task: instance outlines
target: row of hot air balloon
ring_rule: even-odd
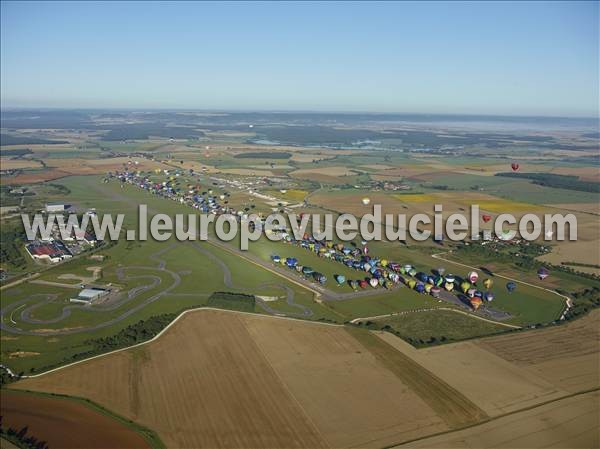
[[[327,282],[327,277],[323,274],[314,270],[309,266],[304,266],[299,264],[297,259],[292,257],[282,258],[278,255],[274,255],[270,257],[274,263],[283,265],[298,272],[307,277],[311,277],[317,282],[323,285]]]

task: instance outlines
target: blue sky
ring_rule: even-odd
[[[1,82],[2,106],[165,108],[259,110],[305,110],[585,116],[598,116],[599,15],[597,2],[517,2],[279,3],[145,3],[1,2]]]

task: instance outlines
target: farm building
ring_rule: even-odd
[[[82,289],[76,297],[70,299],[70,302],[75,303],[90,304],[94,301],[102,297],[106,296],[110,291],[102,288],[93,287],[91,288],[86,288]]]
[[[62,212],[66,210],[70,207],[70,205],[62,203],[47,203],[45,206],[45,211],[48,212]]]
[[[36,241],[26,245],[26,250],[35,261],[48,261],[52,263],[56,263],[72,257],[71,253],[61,241],[44,242]]]

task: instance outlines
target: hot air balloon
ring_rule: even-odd
[[[466,293],[470,297],[468,298],[473,298],[475,295],[476,289],[474,288],[469,288]]]
[[[445,281],[448,283],[453,283],[455,282],[455,278],[452,274],[448,274],[447,276],[446,274]]]
[[[295,258],[287,258],[286,261],[286,265],[291,268],[295,267],[297,264],[297,259]]]
[[[418,282],[415,287],[415,290],[419,293],[423,293],[425,290],[425,286],[422,282]]]
[[[425,284],[425,291],[426,293],[430,293],[433,287],[431,284]]]
[[[444,284],[444,288],[448,291],[452,291],[454,287],[454,283],[447,282]]]
[[[274,263],[280,263],[281,259],[281,257],[277,255],[272,255],[271,258]]]
[[[350,282],[349,280],[350,286],[353,290],[357,290],[358,286],[358,282],[355,280],[351,280]]]
[[[359,282],[359,286],[362,288],[366,288],[367,287],[369,283],[365,280],[360,280]]]
[[[303,266],[302,273],[305,275],[310,275],[314,273],[314,271],[311,267],[307,266],[305,266],[304,268]]]
[[[416,269],[412,268],[408,271],[408,273],[409,275],[414,277],[417,273]]]
[[[487,214],[483,214],[482,217],[483,221],[486,223],[490,221],[492,217],[492,216]]]
[[[480,307],[482,303],[482,299],[477,297],[474,297],[470,299],[471,306],[472,306],[474,310],[476,310]]]
[[[493,285],[493,281],[491,279],[487,278],[483,281],[483,286],[487,289],[489,290],[492,286]]]
[[[336,282],[340,285],[341,285],[345,283],[346,279],[344,275],[334,275],[334,278]]]
[[[478,273],[474,271],[470,271],[467,276],[469,280],[472,284],[475,284],[477,282],[478,278]]]
[[[469,289],[471,288],[471,284],[469,282],[465,281],[460,284],[460,289],[461,287],[462,292],[466,294]]]
[[[489,302],[490,302],[494,299],[494,295],[493,292],[487,291],[484,295],[485,300]]]
[[[313,278],[318,282],[321,284],[325,284],[327,279],[327,277],[321,273],[316,272],[313,274]]]
[[[445,268],[443,267],[438,267],[436,270],[436,272],[440,275],[438,276],[443,276],[445,272]]]
[[[438,298],[440,295],[441,289],[438,287],[432,287],[430,292],[431,294],[434,298]]]
[[[511,167],[513,171],[517,171],[519,168],[520,167],[518,163],[514,162],[511,165]]]
[[[363,205],[367,205],[370,204],[370,198],[364,197],[366,198],[362,198],[362,201],[361,199]]]
[[[378,286],[379,284],[378,280],[375,278],[371,278],[369,281],[370,285],[374,288]]]
[[[508,282],[506,285],[507,290],[511,293],[515,290],[517,286],[516,283],[512,282]]]
[[[414,289],[417,283],[414,279],[409,279],[407,282],[408,287],[412,289]]]
[[[543,280],[549,276],[549,272],[545,267],[541,267],[537,272],[538,276],[540,280]]]

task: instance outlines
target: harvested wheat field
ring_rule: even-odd
[[[2,390],[2,399],[0,403],[0,408],[3,419],[2,425],[6,429],[10,427],[18,430],[26,426],[28,427],[27,435],[31,435],[42,441],[46,441],[50,448],[98,449],[109,448],[149,448],[150,446],[142,436],[115,419],[92,409],[81,402],[68,399]]]
[[[86,397],[115,412],[154,430],[168,447],[190,448],[243,447],[265,448],[276,447],[322,447],[326,445],[318,431],[275,372],[248,333],[243,319],[236,314],[210,311],[200,311],[186,314],[160,338],[151,344],[92,360],[41,377],[20,382],[16,387],[68,394]]]
[[[0,160],[0,170],[11,170],[31,168],[41,168],[42,164],[39,161],[30,159],[17,159],[13,158],[1,157]]]
[[[220,311],[201,310],[187,313],[161,337],[150,344],[102,357],[35,378],[23,380],[14,387],[87,397],[122,415],[154,430],[169,447],[379,447],[417,438],[478,420],[485,414],[462,395],[406,357],[394,357],[396,350],[362,330],[356,335],[343,327]],[[439,404],[432,403],[432,392],[441,397]]]
[[[600,311],[594,311],[581,319],[559,326],[539,330],[504,335],[418,350],[390,334],[381,332],[377,335],[461,392],[491,416],[512,412],[544,402],[564,397],[576,393],[600,387],[599,367],[600,363]]]
[[[532,409],[502,417],[483,424],[466,429],[416,441],[397,447],[455,449],[473,449],[486,447],[519,448],[597,448],[600,444],[600,415],[599,411],[600,393],[596,391],[557,401]]]
[[[506,335],[480,340],[476,345],[517,366],[522,367],[562,389],[573,393],[587,389],[600,388],[600,311],[595,310],[585,317],[565,325],[539,330],[539,331]]]

